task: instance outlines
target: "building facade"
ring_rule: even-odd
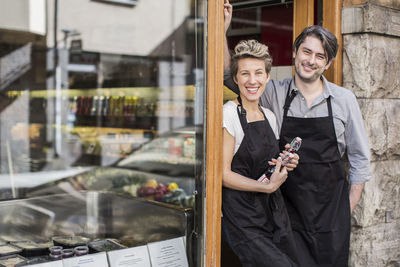
[[[343,86],[353,91],[357,96],[364,118],[369,138],[371,149],[372,162],[371,166],[373,178],[366,184],[362,200],[352,216],[351,253],[350,266],[398,266],[400,259],[400,247],[399,192],[400,181],[399,158],[399,133],[397,129],[400,124],[398,113],[400,111],[399,92],[400,78],[399,80],[400,69],[397,63],[400,55],[400,3],[396,1],[380,1],[343,1],[342,16],[343,58]]]
[[[149,251],[163,242],[172,242],[177,253],[187,259],[182,263],[191,266],[228,266],[226,262],[221,264],[221,252],[222,102],[235,97],[223,85],[223,0],[2,0],[0,8],[0,246],[15,245],[19,242],[29,240],[39,244],[67,237],[88,237],[87,244],[103,239],[117,246],[133,248],[147,246]],[[360,202],[352,215],[352,234],[349,266],[400,266],[400,138],[399,134],[400,34],[400,1],[378,0],[296,0],[292,1],[256,0],[232,0],[234,16],[228,35],[230,47],[242,39],[252,38],[268,44],[274,57],[273,79],[281,79],[291,75],[291,48],[293,39],[306,25],[321,24],[337,35],[341,47],[337,57],[325,75],[328,79],[353,91],[357,97],[362,111],[370,142],[372,159],[372,180],[367,182]]]

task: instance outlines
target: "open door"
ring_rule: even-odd
[[[338,55],[329,69],[324,74],[329,81],[342,85],[342,64],[341,13],[342,1],[338,0],[230,0],[234,10],[231,26],[227,33],[229,49],[233,49],[240,40],[249,39],[254,39],[268,45],[273,59],[272,78],[279,80],[293,76],[292,59],[292,46],[294,39],[305,27],[318,24],[325,27],[335,34],[338,39],[339,45]],[[221,192],[221,176],[222,162],[214,152],[211,156],[207,152],[207,177],[208,185],[206,189],[207,193],[207,206],[208,214],[206,220],[207,232],[206,240],[207,246],[205,258],[207,266],[240,266],[227,245],[223,239],[220,245],[221,222],[220,218]],[[208,84],[207,113],[210,120],[207,124],[221,125],[222,106],[220,106],[221,97],[217,92],[218,86],[222,86],[221,81],[214,73],[221,74],[223,61],[221,56],[223,31],[223,15],[221,11],[223,7],[223,1],[209,0],[208,11],[208,49],[207,80]],[[217,130],[210,134],[213,139],[208,139],[207,145],[208,151],[217,151],[221,147],[222,135]],[[226,89],[222,100],[226,101],[237,96]]]
[[[229,48],[233,50],[235,46],[239,41],[249,39],[254,39],[267,45],[273,58],[273,66],[271,72],[271,78],[280,80],[292,76],[292,52],[291,54],[293,39],[293,17],[294,5],[293,1],[252,1],[234,0],[231,1],[233,8],[233,16],[231,26],[227,34]]]
[[[228,44],[230,49],[233,49],[240,40],[250,39],[254,39],[268,45],[273,59],[273,67],[271,73],[271,78],[279,80],[292,76],[292,44],[297,35],[306,27],[312,25],[321,25],[325,27],[335,34],[338,39],[340,48],[342,43],[340,30],[341,16],[341,1],[337,0],[332,1],[324,0],[282,0],[278,1],[268,0],[251,1],[247,0],[231,0],[234,9],[231,26],[228,32]],[[324,75],[330,81],[340,85],[342,81],[341,64],[342,64],[341,47],[333,64]]]

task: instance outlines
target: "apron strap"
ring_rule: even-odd
[[[246,118],[246,114],[247,114],[245,109],[244,109],[242,105],[242,101],[240,95],[239,95],[237,99],[238,99],[239,105],[237,105],[237,111],[240,121],[243,131],[248,128],[247,120]]]
[[[331,97],[330,95],[327,99],[328,112],[329,116],[329,117],[333,117],[333,115],[331,103]]]
[[[293,81],[291,81],[288,88],[287,94],[285,99],[285,103],[283,109],[284,109],[284,113],[283,117],[286,117],[291,103],[296,95],[297,95],[298,91],[299,90],[290,90],[292,82]]]
[[[242,105],[242,101],[240,95],[239,95],[237,99],[239,103],[238,107],[237,105],[237,110],[240,121],[243,129],[247,129],[248,126],[246,125],[248,124],[247,121],[246,115],[247,115],[246,111],[243,107]],[[262,114],[265,121],[267,121],[267,118],[263,110],[260,105],[259,103],[258,106],[258,107]]]
[[[245,135],[248,128],[249,128],[246,116],[247,113],[242,104],[242,100],[240,96],[240,94],[237,99],[239,103],[239,105],[237,105],[237,111],[239,118],[244,134]],[[258,103],[258,107],[262,114],[264,118],[265,123],[268,123],[268,121],[264,112],[259,104]],[[249,139],[248,144],[251,150],[254,150],[255,148],[251,139],[250,141]]]
[[[333,113],[331,103],[331,97],[330,95],[327,99],[328,112],[329,116],[331,119],[332,126],[335,132],[335,136],[336,135],[335,126],[333,115]],[[337,151],[338,158],[342,158],[342,155],[340,153],[337,141],[337,137],[336,140],[336,148],[337,146],[336,153]]]

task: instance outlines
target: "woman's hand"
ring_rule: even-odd
[[[297,153],[293,153],[294,157],[289,162],[286,166],[287,171],[293,171],[297,166],[299,162],[299,155]]]
[[[230,5],[229,0],[224,0],[224,25],[225,35],[230,25],[232,17],[232,13],[233,9],[231,3]]]
[[[290,160],[286,165],[286,167],[287,171],[293,171],[297,166],[299,162],[299,155],[296,153],[291,153],[294,155],[293,159]],[[280,153],[280,157],[283,158],[289,153],[287,150],[290,149],[290,145],[288,144],[286,145],[285,146],[285,150],[284,150]],[[270,160],[272,161],[268,161],[269,165],[273,166],[276,165],[277,160],[275,159]]]
[[[271,176],[270,178],[270,182],[267,184],[270,186],[270,190],[273,192],[277,190],[281,185],[283,183],[286,181],[288,175],[286,167],[282,167],[281,169],[282,161],[281,157],[280,159],[279,157],[276,161],[276,165],[275,170]],[[272,193],[271,192],[267,192],[270,193]]]

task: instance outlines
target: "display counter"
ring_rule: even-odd
[[[28,199],[12,200],[0,202],[0,239],[3,244],[31,241],[37,244],[45,244],[54,245],[55,238],[66,237],[64,238],[78,237],[90,242],[102,240],[112,240],[125,247],[134,247],[146,245],[151,243],[185,236],[187,256],[191,255],[190,241],[193,228],[193,214],[191,209],[171,205],[139,198],[135,198],[114,193],[107,193],[94,191],[90,192],[80,192],[74,191],[70,194],[58,194],[47,196],[36,197]],[[22,254],[17,252],[14,254]]]

